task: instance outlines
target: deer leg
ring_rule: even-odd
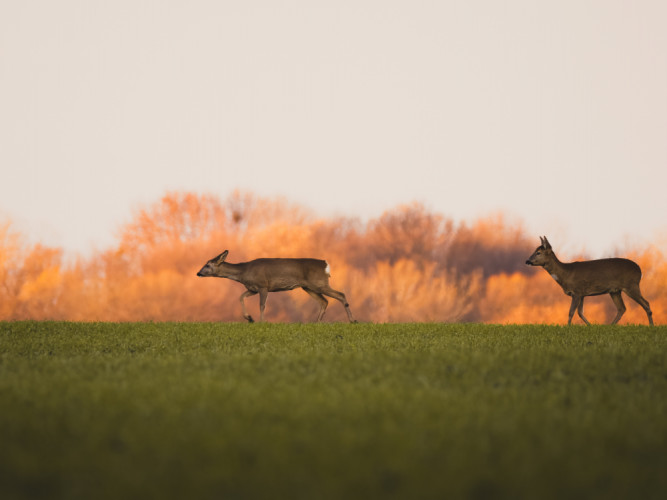
[[[251,290],[247,290],[240,296],[240,300],[242,307],[243,317],[250,323],[254,322],[254,320],[247,312],[244,300],[246,297],[255,295],[258,292],[249,291]]]
[[[347,314],[350,323],[354,323],[358,322],[353,318],[349,305],[345,296],[343,293],[335,290],[330,287],[326,287],[319,290],[319,293],[330,297],[340,301],[343,305]]]
[[[630,289],[624,290],[626,294],[640,305],[645,311],[647,315],[649,321],[649,325],[653,326],[652,312],[650,308],[649,302],[643,297],[641,293],[638,285]]]
[[[584,301],[584,297],[581,297],[577,310],[579,317],[586,323],[584,324],[590,325],[590,323],[584,315],[583,312]]]
[[[617,308],[617,314],[611,324],[616,324],[620,319],[623,315],[626,310],[626,308],[623,300],[620,291],[616,292],[611,292],[610,295],[614,303]]]
[[[317,318],[317,322],[321,321],[325,313],[328,303],[327,299],[321,294],[305,288],[302,289],[307,292],[311,297],[317,301],[320,306],[320,310]]]
[[[264,313],[266,302],[268,295],[268,289],[264,288],[259,289],[260,301],[260,322],[264,322]]]
[[[584,299],[582,297],[574,295],[572,295],[572,300],[569,312],[568,321],[568,325],[571,325],[571,322],[575,312],[579,306],[580,302]]]

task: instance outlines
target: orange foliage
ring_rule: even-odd
[[[14,320],[29,319],[56,319],[60,317],[58,307],[59,299],[65,288],[64,272],[62,270],[62,250],[50,248],[38,244],[29,248],[17,233],[11,231],[9,224],[4,224],[0,229],[0,277],[2,281],[0,292],[0,319]]]
[[[380,261],[369,271],[360,275],[360,280],[350,284],[349,290],[352,297],[362,300],[364,316],[370,313],[373,322],[455,322],[465,320],[473,312],[475,298],[482,291],[479,274],[459,278],[453,271],[436,274],[436,262],[419,263],[408,259],[402,259],[392,264],[387,261]]]
[[[464,223],[456,230],[449,244],[447,259],[450,266],[455,268],[460,272],[467,273],[477,270],[481,270],[485,276],[502,272],[508,273],[521,272],[525,269],[526,252],[531,253],[530,249],[535,249],[534,238],[527,238],[519,224],[510,225],[502,214],[498,214],[475,221],[470,227]]]
[[[332,269],[331,287],[345,292],[356,317],[362,321],[385,322],[435,321],[440,322],[473,321],[504,323],[566,323],[570,300],[545,272],[523,265],[535,246],[535,237],[526,236],[519,224],[509,222],[499,214],[461,225],[416,203],[397,207],[364,224],[352,218],[314,219],[306,210],[280,199],[266,199],[236,191],[223,201],[212,195],[168,193],[155,204],[139,209],[119,233],[118,245],[66,266],[61,250],[39,245],[30,246],[6,224],[0,226],[0,319],[56,319],[86,321],[241,321],[239,300],[244,286],[229,280],[201,279],[195,274],[207,260],[228,248],[230,263],[261,257],[311,257],[327,259]],[[626,254],[638,262],[644,271],[642,290],[651,304],[657,324],[667,315],[667,261],[659,246]],[[309,322],[316,317],[318,306],[305,292],[299,290],[269,295],[266,320]],[[593,322],[610,322],[615,310],[608,296],[586,299],[586,316]],[[644,311],[628,298],[624,323],[647,323]],[[338,302],[331,299],[326,321],[346,321],[344,310]],[[249,310],[256,316],[257,296],[247,299]]]

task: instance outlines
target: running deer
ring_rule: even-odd
[[[565,294],[572,297],[568,320],[568,326],[571,322],[576,309],[583,322],[590,324],[583,313],[583,307],[584,297],[589,296],[601,295],[609,293],[617,309],[617,314],[611,324],[616,324],[627,310],[620,293],[623,292],[643,307],[648,317],[649,324],[653,325],[652,313],[649,303],[641,294],[639,285],[642,273],[639,265],[630,260],[622,258],[611,258],[579,262],[563,263],[559,261],[546,237],[540,237],[541,243],[525,263],[534,266],[541,266],[551,275],[562,288]]]
[[[225,251],[207,262],[196,275],[200,277],[218,277],[231,279],[243,284],[247,289],[240,297],[244,318],[249,322],[254,322],[253,318],[248,314],[244,302],[245,298],[259,293],[260,299],[260,321],[264,321],[264,312],[268,293],[291,290],[300,287],[319,303],[320,308],[317,321],[321,321],[328,304],[325,295],[341,302],[351,323],[356,323],[353,317],[348,303],[344,294],[329,287],[330,265],[324,260],[305,258],[263,258],[236,264],[225,262],[229,250]]]

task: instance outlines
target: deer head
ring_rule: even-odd
[[[225,250],[224,252],[210,260],[205,264],[197,274],[197,276],[202,277],[220,276],[220,266],[224,263],[226,258],[228,254],[228,250]]]
[[[526,264],[534,266],[543,266],[548,263],[554,261],[554,253],[551,246],[546,237],[540,237],[541,245],[537,247],[531,256],[526,260]]]

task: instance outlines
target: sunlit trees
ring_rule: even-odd
[[[457,276],[454,271],[436,273],[436,263],[429,262],[418,264],[413,260],[403,259],[395,262],[381,261],[377,262],[375,268],[366,274],[362,286],[351,287],[351,296],[362,299],[365,311],[373,322],[454,322],[465,320],[473,310],[475,298],[481,291],[479,275]]]
[[[9,221],[0,225],[0,319],[57,319],[63,316],[58,304],[63,290],[62,251],[39,244],[32,246],[27,245],[19,234],[12,230]]]
[[[428,212],[423,205],[415,203],[410,205],[404,205],[384,213],[381,217],[369,221],[365,230],[364,261],[372,263],[378,261],[383,261],[393,264],[402,260],[409,259],[419,266],[425,263],[435,263],[439,268],[444,265],[446,253],[453,229],[453,222],[440,215]]]
[[[306,209],[280,198],[267,198],[236,191],[223,200],[214,195],[177,192],[168,193],[154,203],[138,208],[118,233],[118,243],[87,258],[66,261],[61,250],[39,244],[30,246],[8,223],[0,224],[0,319],[49,319],[123,321],[242,321],[239,297],[245,287],[230,280],[199,279],[195,273],[209,259],[228,248],[230,263],[261,257],[312,257],[328,260],[332,269],[331,286],[346,293],[355,316],[362,321],[385,322],[433,321],[441,322],[472,321],[507,323],[566,323],[570,300],[546,274],[523,265],[534,246],[533,237],[527,237],[519,224],[498,214],[460,224],[417,203],[399,206],[366,223],[354,218],[316,218]],[[631,249],[624,255],[637,261],[643,269],[642,289],[652,307],[657,324],[667,313],[667,260],[659,244],[643,250]],[[314,321],[318,305],[302,290],[270,295],[265,315],[268,321]],[[586,298],[586,316],[594,322],[609,322],[615,309],[608,297]],[[644,310],[626,298],[627,311],[621,322],[645,323]],[[331,301],[324,320],[346,321],[344,310],[337,301]],[[257,296],[247,300],[251,314],[257,315]]]
[[[525,262],[527,249],[534,247],[532,240],[527,238],[519,223],[510,224],[502,214],[497,214],[474,221],[471,225],[463,223],[458,227],[448,242],[447,261],[450,266],[463,273],[468,273],[480,269],[485,277],[498,273],[526,272]]]

